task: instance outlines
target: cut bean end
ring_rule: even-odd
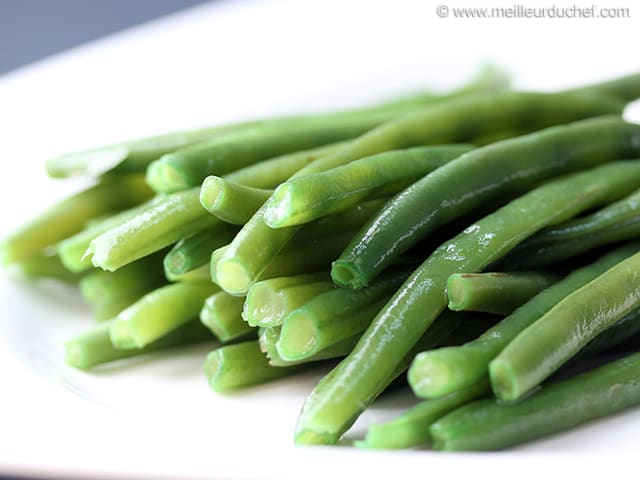
[[[190,188],[192,185],[180,170],[176,169],[172,162],[175,159],[181,158],[181,156],[176,154],[170,154],[162,157],[150,165],[147,170],[146,180],[153,190],[160,193],[172,193]]]
[[[408,372],[408,380],[414,393],[421,398],[433,398],[450,392],[446,388],[452,375],[449,366],[445,363],[438,361],[437,356],[430,356],[426,353],[417,356]]]
[[[246,268],[239,262],[235,260],[222,260],[217,263],[215,271],[218,284],[228,293],[232,295],[245,295],[253,283],[250,275]]]
[[[224,184],[224,180],[219,177],[213,176],[208,176],[203,182],[200,193],[200,203],[207,211],[212,212],[216,210],[223,192]]]
[[[361,277],[360,273],[354,265],[349,262],[341,261],[335,261],[332,263],[331,276],[335,284],[344,288],[360,289],[367,286],[367,282]]]
[[[277,323],[269,321],[280,313],[284,307],[282,297],[275,291],[267,285],[260,283],[256,283],[249,291],[243,308],[242,317],[250,326],[262,326],[264,327],[277,326]]]
[[[291,314],[284,323],[279,340],[276,345],[278,352],[283,359],[289,361],[296,361],[307,357],[315,353],[318,344],[317,339],[318,332],[313,318],[307,313],[303,311],[296,311]]]
[[[521,394],[517,386],[516,376],[508,364],[495,360],[489,364],[489,373],[491,381],[491,386],[494,393],[500,400],[516,400]]]
[[[280,228],[299,224],[292,215],[293,211],[293,204],[291,188],[288,184],[282,184],[275,190],[267,204],[264,214],[264,220],[267,225],[272,228]]]

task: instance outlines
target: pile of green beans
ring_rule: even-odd
[[[212,390],[220,393],[296,375],[312,364],[327,371],[302,406],[295,432],[296,444],[330,445],[350,440],[359,448],[393,449],[431,446],[440,450],[489,450],[505,448],[640,404],[640,354],[634,353],[574,377],[573,371],[602,362],[610,351],[632,353],[640,341],[640,126],[622,119],[627,104],[640,97],[640,74],[555,93],[511,91],[504,73],[491,68],[463,87],[445,94],[425,93],[355,110],[252,121],[161,135],[59,156],[47,162],[47,171],[54,179],[80,175],[93,178],[93,185],[59,202],[0,243],[0,260],[31,281],[62,281],[77,287],[99,323],[78,334],[64,345],[67,365],[82,370],[107,369],[132,357],[205,342],[212,346],[202,368]],[[351,425],[386,389],[407,383],[416,404],[394,420],[371,425],[364,439],[349,438]]]

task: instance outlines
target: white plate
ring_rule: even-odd
[[[31,215],[80,185],[78,181],[55,183],[44,178],[42,160],[58,152],[166,130],[263,115],[349,105],[424,85],[450,86],[468,76],[482,60],[491,59],[511,70],[519,86],[544,89],[559,88],[640,69],[640,62],[624,52],[637,43],[638,16],[624,20],[483,20],[439,19],[435,14],[436,5],[425,1],[387,3],[326,1],[214,3],[83,47],[0,78],[0,126],[4,174],[0,178],[0,235],[4,235]],[[431,474],[490,474],[493,478],[529,474],[568,468],[594,474],[605,464],[623,467],[637,449],[636,434],[640,426],[640,413],[632,411],[508,452],[486,455],[446,455],[425,451],[399,452],[364,452],[349,448],[294,448],[291,436],[300,405],[322,372],[317,371],[227,396],[211,394],[200,371],[205,348],[186,349],[173,355],[156,354],[88,374],[67,368],[62,361],[63,341],[92,323],[88,310],[71,289],[46,282],[31,285],[3,273],[0,277],[0,303],[3,313],[0,328],[0,474],[125,478],[233,478],[424,477]],[[392,416],[410,401],[406,396],[384,397],[360,419],[348,438],[360,437],[369,423]]]

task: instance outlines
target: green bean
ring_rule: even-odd
[[[640,252],[621,262],[584,286],[569,295],[536,321],[516,336],[488,366],[493,390],[498,398],[512,400],[520,397],[545,379],[601,332],[640,305],[640,277],[637,272],[640,267]]]
[[[346,146],[350,141],[338,142],[307,150],[290,153],[269,159],[234,171],[224,175],[224,179],[236,183],[257,188],[274,188],[299,170],[322,157],[333,153]],[[206,196],[206,187],[202,186],[203,192]]]
[[[224,221],[236,225],[244,225],[266,201],[272,194],[273,190],[245,186],[237,183],[231,182],[220,177],[214,176],[209,176],[204,180],[200,195],[200,201],[203,207],[210,213]]]
[[[441,450],[496,450],[568,429],[593,419],[608,415],[640,403],[640,354],[634,354],[567,380],[547,384],[529,398],[517,403],[506,403],[493,399],[481,400],[462,407],[445,416],[432,425],[430,429],[434,448]]]
[[[141,176],[134,175],[109,179],[104,179],[95,185],[54,204],[41,214],[26,224],[0,243],[0,263],[6,264],[23,260],[38,254],[45,248],[51,246],[83,229],[86,222],[93,217],[114,210],[127,208],[142,202],[152,195]]]
[[[475,136],[505,129],[512,129],[521,125],[531,130],[580,118],[620,111],[621,107],[606,100],[580,95],[558,94],[509,93],[492,95],[480,95],[443,102],[387,123],[362,136],[334,154],[325,156],[296,173],[292,178],[323,171],[343,165],[357,159],[385,151],[427,144],[444,143],[463,141]],[[297,231],[296,227],[272,229],[264,222],[264,205],[241,230],[220,260],[218,268],[220,283],[223,289],[232,292],[246,292],[267,265]],[[481,176],[486,177],[491,168],[483,169]],[[382,250],[376,252],[375,264],[379,263],[377,256]],[[466,182],[457,182],[459,188]],[[464,124],[459,123],[464,118]]]
[[[301,117],[293,121],[250,130],[208,139],[164,155],[149,165],[147,180],[157,192],[170,193],[200,185],[208,175],[220,176],[249,165],[277,156],[351,139],[392,118],[397,117],[400,113],[380,111],[361,115],[314,117]]]
[[[71,271],[76,272],[83,272],[93,268],[90,255],[86,255],[90,242],[95,238],[111,229],[120,225],[125,221],[134,216],[159,200],[156,198],[136,207],[120,212],[93,224],[89,225],[83,230],[63,240],[58,244],[56,249],[64,266]]]
[[[208,214],[201,206],[199,200],[199,188],[164,196],[151,203],[145,208],[119,225],[99,235],[90,242],[88,253],[92,255],[92,262],[95,266],[111,271],[172,244],[192,234],[208,229],[219,228],[224,229],[228,228],[218,219]]]
[[[414,355],[419,351],[432,348],[440,343],[458,327],[465,315],[456,312],[445,311],[430,325],[419,339],[401,360],[394,365],[377,386],[377,390],[372,397],[376,397],[406,369]],[[348,362],[349,356],[321,380],[303,406],[296,428],[295,438],[296,444],[332,444],[337,442],[341,434],[332,431],[307,428],[307,418],[314,413],[308,409],[318,407],[310,405],[310,400],[315,397],[322,401],[330,400],[332,393],[327,395],[334,387],[335,378],[339,373],[343,365]],[[373,398],[365,404],[358,405],[362,409],[366,408]],[[349,384],[342,384],[342,388],[349,389]],[[358,375],[358,371],[354,370],[353,374]],[[363,342],[361,338],[356,346]],[[331,408],[341,408],[335,406]]]
[[[616,97],[625,102],[631,102],[640,97],[640,74],[637,73],[626,76],[583,87],[570,90],[570,92],[600,95],[608,95]]]
[[[247,295],[243,311],[243,318],[251,326],[271,327],[279,325],[289,313],[310,299],[324,292],[332,290],[335,286],[326,272],[311,274],[305,274],[289,277],[274,278],[258,282],[252,286]]]
[[[161,262],[163,251],[136,261],[114,272],[96,270],[89,273],[81,280],[79,285],[82,296],[92,306],[102,305],[115,302],[122,297],[130,297],[131,293],[144,292],[149,291],[164,280]]]
[[[238,388],[261,383],[287,376],[300,370],[301,366],[279,367],[272,367],[266,357],[261,351],[257,341],[253,340],[236,344],[223,346],[214,350],[208,354],[204,364],[204,371],[212,391],[222,392]]]
[[[293,361],[312,355],[345,338],[362,333],[380,308],[379,302],[384,301],[397,289],[410,273],[409,268],[400,268],[387,273],[374,282],[370,287],[356,291],[348,289],[335,289],[318,295],[291,312],[284,320],[277,349],[283,359]]]
[[[335,231],[344,232],[358,228],[379,209],[384,200],[375,200],[364,203],[344,212],[314,222],[303,227],[297,226],[273,230],[264,223],[262,215],[265,207],[263,206],[240,231],[226,249],[216,260],[216,278],[219,285],[228,293],[244,295],[259,278],[267,278],[264,274],[290,240],[299,243],[316,244],[315,250],[309,258],[301,260],[306,264],[315,259],[323,258],[323,263],[318,267],[323,268],[325,262],[335,259],[334,252],[328,257],[329,250],[345,238],[345,234],[331,235],[334,241],[333,245],[329,244],[318,245],[318,237],[328,240],[326,232]],[[309,270],[294,266],[294,272],[304,272]],[[309,167],[317,167],[322,159]],[[354,232],[350,232],[346,244]]]
[[[431,173],[396,196],[374,217],[365,225],[334,264],[332,270],[332,276],[337,285],[359,288],[365,285],[389,264],[394,258],[443,225],[501,196],[522,193],[544,179],[596,165],[611,160],[637,155],[640,151],[640,126],[626,123],[616,117],[605,117],[554,127],[473,150]]]
[[[461,274],[452,274],[447,281],[448,308],[455,311],[462,311],[460,310],[487,312],[502,315],[508,315],[538,293],[559,279],[557,275],[545,273],[532,272],[494,273]]]
[[[204,300],[218,289],[215,285],[208,283],[175,283],[155,290],[145,295],[138,301],[120,313],[111,325],[110,332],[112,344],[117,348],[130,349],[143,347],[158,339],[198,316]]]
[[[53,177],[66,177],[79,174],[99,175],[106,172],[128,172],[132,171],[143,172],[151,161],[155,160],[163,155],[207,138],[240,131],[249,132],[272,125],[284,127],[304,117],[296,116],[280,118],[257,120],[227,125],[213,126],[195,130],[175,132],[167,134],[134,140],[78,152],[69,153],[49,160],[46,164],[49,175]],[[466,85],[448,94],[421,93],[388,102],[372,107],[359,109],[361,114],[373,113],[383,111],[401,113],[425,105],[447,99],[479,92],[486,92],[506,90],[510,83],[504,73],[496,69],[487,69]],[[320,114],[315,117],[330,117],[336,114]],[[338,112],[339,116],[350,112]]]
[[[78,283],[82,278],[82,274],[69,271],[62,263],[59,256],[55,254],[41,252],[27,259],[17,262],[17,266],[19,270],[25,277],[30,279],[45,278],[49,278],[72,284]]]
[[[219,225],[211,229],[196,233],[179,241],[167,254],[164,258],[163,262],[165,274],[169,277],[176,277],[188,272],[208,263],[212,252],[216,249],[228,243],[237,232],[237,228],[231,226]]]
[[[199,185],[207,175],[223,175],[239,168],[271,157],[340,140],[350,139],[382,123],[427,105],[444,102],[478,92],[492,92],[504,90],[507,85],[503,75],[488,74],[485,80],[479,80],[471,86],[441,97],[419,95],[412,98],[352,111],[277,119],[254,128],[217,138],[212,138],[165,155],[159,160],[150,165],[148,172],[148,179],[156,191],[167,193]]]
[[[472,149],[471,145],[447,145],[422,147],[386,152],[363,158],[330,170],[296,178],[279,185],[268,203],[264,215],[265,222],[273,228],[303,224],[329,214],[344,210],[374,195],[387,196],[396,193],[414,182],[419,178]]]
[[[640,164],[631,162],[616,162],[583,172],[566,176],[549,182],[516,199],[470,226],[456,237],[440,246],[407,280],[373,321],[350,355],[333,370],[328,380],[319,384],[306,401],[298,421],[297,441],[302,442],[335,443],[362,411],[382,390],[391,373],[403,359],[432,322],[446,307],[445,285],[448,278],[453,273],[479,271],[508,252],[530,235],[550,224],[557,223],[586,209],[614,199],[635,188],[634,183],[640,180]]]
[[[616,264],[634,254],[640,250],[640,243],[633,243],[619,248],[593,262],[576,270],[560,281],[539,293],[528,302],[474,340],[459,346],[438,349],[421,353],[416,356],[409,371],[409,382],[415,394],[423,398],[432,398],[448,394],[473,384],[483,378],[488,378],[488,363],[495,358],[505,346],[527,327],[532,324],[565,297],[594,279]]]
[[[242,319],[242,310],[244,302],[244,298],[231,296],[225,292],[217,292],[206,299],[200,313],[200,320],[206,326],[223,342],[227,342],[247,336],[255,330]]]
[[[300,308],[292,311],[284,320],[280,337],[276,346],[280,357],[286,361],[296,361],[311,356],[348,338],[358,338],[360,334],[364,332],[376,315],[386,303],[390,297],[390,295],[349,315],[334,317],[321,322],[316,318],[310,317]]]
[[[314,239],[309,239],[305,242],[293,242],[282,249],[265,269],[257,280],[259,281],[278,277],[293,276],[328,268],[331,262],[344,248],[358,230],[352,229],[325,236],[320,236]],[[210,277],[214,283],[218,284],[217,273],[217,264],[224,252],[226,246],[215,251],[211,257]]]
[[[357,342],[359,337],[358,335],[351,336],[328,346],[326,348],[315,353],[295,360],[289,360],[282,358],[278,351],[277,344],[280,338],[281,330],[280,326],[272,327],[259,327],[259,343],[261,351],[265,354],[268,359],[271,366],[279,367],[283,367],[299,365],[325,360],[338,358],[346,356]]]
[[[109,333],[113,321],[102,323],[75,337],[65,344],[65,359],[67,364],[78,369],[87,370],[98,365],[151,352],[213,339],[212,334],[197,321],[192,321],[180,327],[141,349],[118,349],[112,345]]]
[[[422,401],[398,417],[386,422],[370,425],[364,440],[355,442],[355,446],[362,448],[381,449],[405,449],[429,443],[431,439],[429,431],[429,427],[437,420],[458,407],[476,399],[487,395],[490,391],[488,380],[482,380],[475,384],[437,399]]]
[[[232,125],[215,126],[187,131],[183,131],[127,141],[120,143],[65,154],[49,159],[46,163],[47,172],[51,177],[60,178],[80,175],[97,176],[107,172],[113,173],[144,172],[149,163],[167,153],[213,136],[258,125],[260,122],[253,121]]]
[[[605,207],[594,213],[547,228],[526,241],[500,263],[520,268],[527,265],[538,265],[543,266],[553,264],[587,251],[599,246],[633,238],[640,233],[640,191],[637,191],[619,201]]]

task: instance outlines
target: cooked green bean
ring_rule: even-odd
[[[209,176],[204,180],[200,196],[200,201],[203,207],[210,213],[224,221],[236,225],[242,225],[247,222],[272,194],[273,190],[250,187],[229,181],[217,176]]]
[[[636,156],[640,153],[640,125],[629,124],[616,117],[604,117],[550,128],[524,136],[492,144],[465,154],[421,179],[395,197],[374,217],[364,226],[332,267],[332,276],[337,285],[362,288],[394,259],[424,237],[443,225],[501,196],[522,193],[546,178],[596,165],[611,160]]]
[[[400,361],[394,364],[382,380],[377,383],[375,392],[367,403],[358,405],[358,409],[365,409],[373,399],[383,392],[386,387],[405,371],[414,356],[417,352],[435,347],[452,333],[459,325],[466,315],[457,312],[445,311],[428,327],[424,333]],[[330,401],[336,387],[334,378],[342,367],[348,361],[349,356],[321,380],[303,406],[296,428],[295,438],[296,444],[332,444],[337,442],[341,434],[333,431],[311,429],[307,427],[308,416],[314,415],[310,408],[317,409],[318,405],[311,405],[311,399],[315,397],[321,402]],[[349,383],[342,383],[341,388],[347,391],[350,387]],[[358,377],[359,371],[354,369],[353,374]],[[340,409],[339,404],[331,407]],[[362,343],[361,338],[356,346]]]
[[[570,92],[593,94],[600,95],[604,94],[616,97],[626,102],[630,102],[636,100],[640,95],[640,74],[638,73],[598,83],[591,85],[570,90]]]
[[[256,329],[247,324],[242,318],[242,311],[244,303],[244,298],[231,296],[225,292],[217,292],[206,299],[200,313],[200,321],[206,326],[223,342],[227,342],[247,336]]]
[[[441,96],[421,95],[372,107],[350,111],[275,119],[270,122],[240,132],[206,140],[194,145],[169,153],[150,165],[148,172],[148,178],[156,191],[167,193],[199,185],[207,175],[223,175],[240,167],[283,154],[355,137],[382,123],[428,105],[445,102],[479,92],[493,92],[505,90],[507,86],[503,75],[488,74],[488,81],[481,80],[448,95]]]
[[[430,429],[434,448],[441,450],[496,450],[568,429],[590,420],[611,414],[640,403],[640,354],[634,354],[567,380],[547,384],[534,394],[521,402],[507,403],[493,399],[481,400],[462,407],[445,416],[432,425]]]
[[[324,262],[318,266],[324,268],[326,262],[335,259],[334,252],[327,258],[329,251],[346,237],[345,232],[359,227],[378,211],[384,200],[376,200],[366,202],[344,212],[327,217],[302,227],[298,226],[274,230],[267,226],[262,217],[264,205],[240,231],[226,249],[216,258],[216,281],[228,293],[244,295],[259,278],[266,278],[265,273],[279,256],[282,262],[292,262],[278,255],[290,241],[301,244],[316,245],[309,258],[301,261],[307,264],[314,259],[322,258]],[[328,237],[327,232],[336,231],[343,233]],[[304,272],[310,270],[294,267],[294,272]],[[317,168],[322,159],[309,166]],[[348,232],[347,244],[354,232]],[[323,242],[333,239],[333,244]]]
[[[305,274],[289,277],[282,277],[269,279],[258,282],[252,286],[247,295],[243,311],[243,318],[251,326],[271,327],[280,325],[286,316],[292,311],[319,294],[332,290],[334,286],[327,272],[312,274]]]
[[[277,187],[267,205],[264,215],[265,222],[273,228],[303,224],[324,216],[341,211],[375,195],[386,196],[396,193],[423,176],[473,148],[469,145],[447,145],[422,147],[386,152],[363,158],[330,170],[296,178],[286,182]]]
[[[504,273],[492,272],[471,274],[463,273],[451,275],[447,281],[448,308],[455,311],[465,310],[492,313],[502,315],[508,315],[531,298],[558,280],[558,276],[553,274],[533,272],[522,272]]]
[[[519,333],[489,365],[489,372],[493,390],[498,398],[510,400],[518,398],[544,380],[600,333],[640,305],[640,252],[621,262],[587,284],[566,297],[534,323]]]
[[[215,340],[210,332],[197,321],[191,321],[141,349],[118,349],[112,345],[109,332],[112,322],[106,322],[95,326],[66,343],[65,359],[67,364],[78,369],[87,370],[98,365],[151,352],[194,343],[207,340]]]
[[[172,244],[192,234],[215,227],[223,229],[228,228],[219,219],[208,214],[199,203],[199,188],[189,190],[161,197],[136,214],[119,225],[99,235],[90,242],[88,251],[92,255],[92,261],[95,266],[111,271]]]
[[[363,332],[382,305],[377,305],[381,301],[385,301],[402,283],[410,273],[409,268],[400,268],[387,273],[379,278],[367,288],[355,291],[348,289],[334,289],[318,295],[291,312],[284,320],[277,349],[283,359],[293,361],[312,355],[345,338]]]
[[[307,358],[317,353],[349,338],[357,338],[368,326],[390,297],[389,295],[348,315],[333,317],[322,322],[315,317],[311,317],[299,308],[290,312],[283,321],[282,330],[276,347],[279,355],[284,361],[295,361]]]
[[[387,123],[362,136],[334,154],[325,156],[297,172],[292,178],[323,171],[343,165],[357,159],[385,151],[429,144],[463,141],[475,136],[505,129],[512,129],[520,125],[531,130],[580,118],[621,111],[622,105],[608,100],[584,95],[558,94],[508,93],[507,94],[481,95],[447,101]],[[267,265],[297,231],[296,227],[272,229],[264,222],[264,205],[241,230],[219,262],[218,275],[222,288],[231,292],[246,292]],[[384,250],[376,251],[375,264],[380,263],[377,257]],[[481,172],[484,178],[487,174],[489,167]],[[460,189],[466,182],[457,182]]]
[[[270,365],[278,367],[297,365],[345,357],[352,349],[357,342],[359,337],[358,335],[346,338],[315,353],[296,360],[289,360],[282,358],[276,346],[280,336],[281,327],[271,327],[264,329],[268,332],[261,332],[260,340],[261,346],[269,359]]]
[[[600,246],[634,238],[640,233],[640,191],[637,191],[619,201],[606,206],[595,213],[583,216],[543,230],[526,241],[500,263],[519,268],[530,265],[543,266],[550,265],[575,256]]]
[[[482,380],[475,384],[437,399],[422,401],[398,417],[386,422],[370,425],[364,440],[355,442],[356,446],[361,448],[382,449],[405,449],[429,443],[431,439],[429,431],[429,427],[438,419],[460,406],[490,393],[490,387],[487,380]]]
[[[261,351],[257,340],[253,340],[236,344],[223,346],[214,350],[208,354],[204,364],[204,371],[211,389],[217,392],[221,392],[256,384],[262,383],[289,375],[300,370],[301,366],[277,367],[270,366],[267,358]]]
[[[155,160],[166,154],[207,138],[244,130],[248,132],[275,125],[283,127],[304,117],[295,116],[271,119],[265,119],[177,132],[145,138],[137,139],[78,152],[69,153],[49,160],[46,165],[49,175],[53,177],[66,177],[79,174],[88,174],[96,176],[106,172],[128,172],[132,171],[143,172],[151,161]],[[359,108],[361,114],[373,113],[383,111],[400,113],[435,102],[479,92],[494,92],[506,90],[509,86],[509,80],[503,72],[494,68],[486,69],[464,86],[447,94],[438,94],[425,92],[382,103],[373,107]],[[330,117],[337,114],[316,114],[316,117]],[[350,112],[338,112],[337,116],[348,114]]]
[[[141,294],[150,290],[164,280],[163,270],[161,262],[164,252],[159,252],[127,265],[115,272],[96,270],[89,273],[81,280],[79,285],[82,296],[92,306],[102,305],[115,302],[122,297],[129,297],[132,292]]]
[[[156,192],[170,193],[200,185],[208,175],[221,176],[243,167],[277,156],[351,139],[401,114],[392,110],[388,112],[383,111],[358,115],[336,116],[330,115],[325,118],[315,117],[303,117],[276,125],[242,131],[208,139],[164,155],[149,165],[147,172],[147,180]]]
[[[109,179],[104,179],[95,185],[54,204],[41,214],[0,243],[0,263],[6,264],[23,260],[40,253],[44,248],[52,246],[62,240],[82,230],[89,219],[107,212],[127,208],[142,202],[151,197],[151,193],[140,175],[132,175]]]
[[[333,370],[314,390],[306,401],[298,421],[296,441],[300,443],[335,443],[380,392],[393,371],[415,344],[431,323],[446,307],[445,285],[448,278],[453,273],[479,271],[508,252],[530,235],[550,224],[559,222],[596,205],[618,198],[635,188],[635,183],[640,181],[640,163],[628,162],[616,162],[586,171],[566,176],[549,182],[516,199],[470,226],[457,236],[439,247],[407,280],[373,321],[350,355]]]
[[[163,261],[164,269],[166,275],[173,278],[188,272],[208,263],[212,252],[229,242],[237,232],[238,229],[232,226],[218,225],[212,229],[199,232],[181,240],[168,252]]]
[[[231,172],[223,176],[223,179],[236,183],[252,187],[265,189],[274,188],[301,169],[320,158],[333,153],[346,146],[351,141],[343,141],[307,150],[290,153],[260,162]],[[206,187],[202,186],[203,191],[203,195],[206,195]]]
[[[523,330],[534,322],[569,294],[585,285],[612,267],[640,250],[640,243],[633,243],[619,248],[591,263],[576,270],[563,279],[543,291],[494,326],[490,328],[476,339],[459,346],[447,347],[421,353],[416,356],[409,371],[409,382],[415,394],[423,398],[432,398],[448,394],[473,384],[483,378],[488,378],[488,363],[498,355],[503,348]]]
[[[46,163],[47,172],[51,177],[58,178],[80,175],[97,176],[107,172],[116,172],[120,173],[133,172],[143,172],[150,163],[165,154],[210,137],[258,125],[261,121],[254,121],[230,125],[217,126],[187,131],[183,131],[133,140],[86,150],[64,154],[54,158],[49,159]]]
[[[86,255],[90,242],[95,238],[111,229],[120,225],[125,221],[139,213],[158,201],[158,199],[153,199],[143,204],[113,215],[106,218],[101,221],[88,225],[85,229],[74,235],[73,235],[58,243],[56,250],[64,266],[71,271],[76,272],[83,272],[93,268],[90,255]]]
[[[111,324],[110,329],[111,341],[116,348],[130,349],[143,347],[183,325],[197,317],[206,298],[219,289],[210,282],[204,283],[175,283],[155,290],[145,295],[138,301],[120,313]]]

